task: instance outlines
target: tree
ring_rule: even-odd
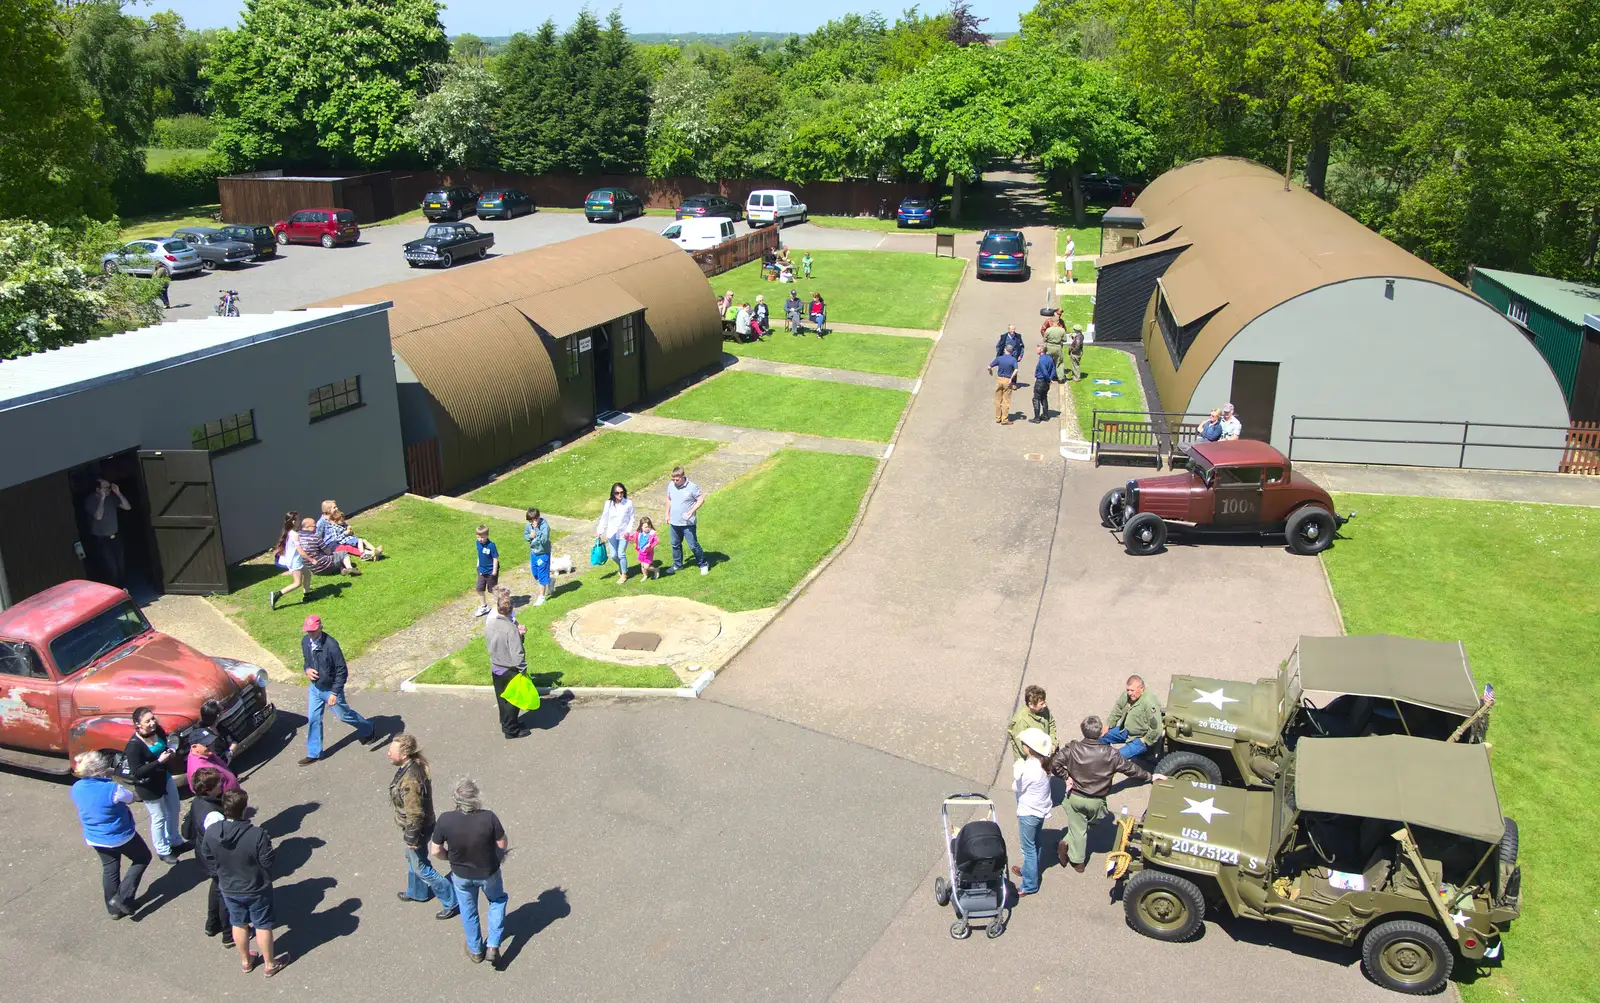
[[[440,19],[439,0],[247,0],[240,27],[219,37],[205,69],[219,126],[217,146],[236,168],[272,163],[313,164],[337,167],[377,165],[403,156],[413,145],[408,127],[415,102],[427,91],[431,72],[447,58],[449,47]]]
[[[632,173],[643,169],[646,159],[645,140],[650,111],[650,90],[642,61],[638,58],[618,12],[613,10],[598,38],[596,67],[591,81],[590,118],[586,123],[592,138],[593,156],[587,164],[574,164],[573,169],[581,172],[595,170],[617,173]]]
[[[489,165],[493,155],[492,119],[499,92],[499,84],[487,70],[475,62],[452,62],[442,69],[438,88],[418,100],[411,113],[410,129],[420,153],[442,167],[472,168]]]
[[[78,78],[84,103],[92,109],[104,127],[96,134],[95,157],[108,177],[127,179],[144,171],[143,147],[149,142],[154,120],[154,76],[142,50],[145,22],[122,14],[119,0],[103,0],[78,7],[70,24],[68,56]]]
[[[489,47],[487,42],[479,36],[469,33],[461,33],[450,40],[450,53],[452,61],[459,62],[473,62],[482,64],[489,54]]]
[[[21,220],[0,220],[0,358],[13,358],[48,349],[81,342],[108,330],[123,330],[160,321],[162,307],[155,301],[160,284],[120,275],[107,277],[99,274],[97,260],[100,252],[116,241],[115,225],[81,222],[74,227],[58,227]]]
[[[969,0],[952,0],[948,18],[948,39],[952,44],[962,47],[973,45],[986,45],[991,41],[990,36],[980,30],[982,25],[989,19],[976,17],[972,11]]]
[[[646,134],[647,170],[652,177],[691,175],[707,180],[716,180],[713,155],[718,136],[710,117],[710,107],[717,90],[711,71],[701,60],[677,60],[666,64],[651,90],[651,111]]]
[[[536,175],[554,170],[558,162],[562,96],[555,79],[558,72],[559,42],[554,22],[547,20],[534,35],[518,34],[512,36],[497,68],[500,96],[496,117],[496,135],[502,167],[509,171]]]

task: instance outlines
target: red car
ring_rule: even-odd
[[[301,243],[319,243],[324,247],[330,248],[338,244],[354,244],[359,240],[360,232],[355,213],[349,209],[331,208],[312,208],[296,211],[285,221],[277,221],[273,227],[278,244]]]

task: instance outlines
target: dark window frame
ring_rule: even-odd
[[[191,444],[193,449],[203,449],[215,455],[233,451],[260,442],[256,429],[253,409],[248,409],[191,427]]]
[[[578,378],[582,373],[581,361],[580,340],[583,334],[572,334],[567,339],[567,363],[566,380],[572,380]]]
[[[315,423],[365,406],[359,374],[308,390],[308,401],[309,423]]]
[[[619,340],[620,353],[624,358],[634,355],[637,349],[636,315],[630,314],[620,319]]]
[[[1156,321],[1167,347],[1175,369],[1181,367],[1184,358],[1206,323],[1216,311],[1214,310],[1186,325],[1178,325],[1172,313],[1163,288],[1158,299],[1156,313]]]

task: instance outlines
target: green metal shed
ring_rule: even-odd
[[[1585,325],[1585,315],[1600,310],[1600,288],[1547,277],[1477,267],[1471,270],[1471,290],[1521,327],[1550,365],[1560,385],[1573,420],[1600,420],[1600,338]]]

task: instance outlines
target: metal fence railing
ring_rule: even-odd
[[[1287,457],[1309,462],[1348,463],[1382,463],[1458,469],[1559,469],[1565,472],[1600,472],[1600,444],[1587,429],[1576,426],[1548,426],[1487,422],[1312,416],[1291,416]],[[1533,456],[1549,456],[1550,464],[1529,462],[1504,451],[1531,451]],[[1310,443],[1367,448],[1322,450],[1323,455],[1307,455]],[[1345,431],[1341,426],[1361,426]]]

